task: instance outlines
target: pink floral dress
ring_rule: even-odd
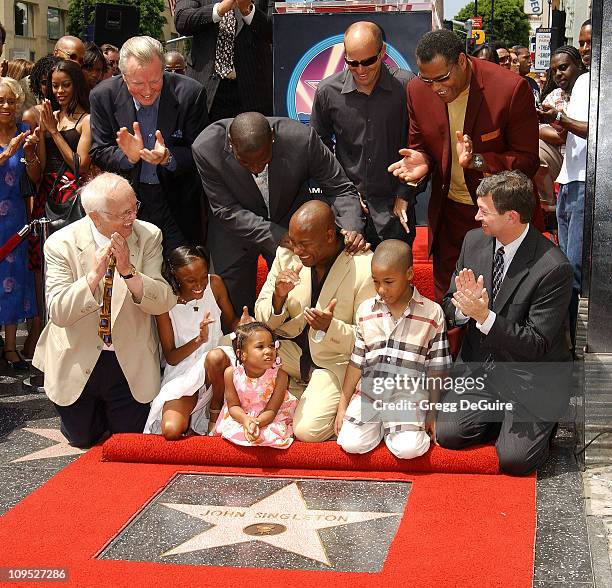
[[[289,448],[293,440],[293,431],[292,426],[293,416],[298,400],[286,390],[285,397],[273,422],[266,426],[260,428],[259,438],[253,443],[247,440],[244,434],[243,427],[231,417],[226,402],[223,407],[216,424],[216,434],[221,436],[238,445],[251,446],[269,446],[281,449]],[[260,378],[250,378],[246,374],[243,366],[239,364],[233,370],[233,381],[243,410],[251,416],[256,416],[262,412],[273,394],[277,375],[279,367],[269,368]]]

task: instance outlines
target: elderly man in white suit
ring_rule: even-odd
[[[100,440],[106,432],[142,432],[149,410],[149,403],[160,390],[160,370],[157,334],[152,316],[167,312],[175,303],[175,296],[161,275],[162,253],[162,234],[155,225],[135,219],[139,204],[129,182],[118,175],[104,172],[82,189],[81,202],[88,216],[51,235],[44,246],[47,265],[46,291],[49,319],[37,346],[33,364],[45,373],[45,391],[61,416],[61,430],[71,444],[78,447],[88,447]]]

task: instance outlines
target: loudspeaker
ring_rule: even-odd
[[[139,21],[140,17],[139,8],[136,6],[117,4],[109,4],[103,3],[96,5],[95,9],[94,32],[94,42],[99,46],[105,43],[109,43],[120,48],[123,43],[128,39],[139,34]]]
[[[566,27],[566,11],[552,10],[552,22],[553,34],[551,40],[551,52],[561,46],[566,44],[567,39],[565,35]]]

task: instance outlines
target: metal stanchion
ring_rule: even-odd
[[[40,298],[42,306],[41,321],[41,326],[43,329],[48,320],[48,310],[46,302],[45,281],[46,283],[46,262],[44,254],[44,246],[49,234],[49,219],[43,218],[34,220],[30,225],[31,230],[34,236],[39,236],[40,240],[41,264],[41,296]],[[32,366],[32,371],[29,377],[25,379],[22,384],[24,389],[31,392],[44,393],[44,374],[40,371]]]

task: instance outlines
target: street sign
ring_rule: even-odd
[[[553,28],[539,28],[536,31],[535,56],[534,65],[534,71],[546,71],[550,66],[551,42],[553,32]]]
[[[481,16],[472,16],[471,19],[473,22],[473,28],[476,29],[482,29],[483,21],[483,17]]]
[[[543,11],[543,4],[544,0],[524,0],[524,13],[528,15],[541,15]]]
[[[475,29],[472,32],[471,38],[475,39],[475,44],[478,45],[484,44],[485,40],[485,33],[483,30]]]

